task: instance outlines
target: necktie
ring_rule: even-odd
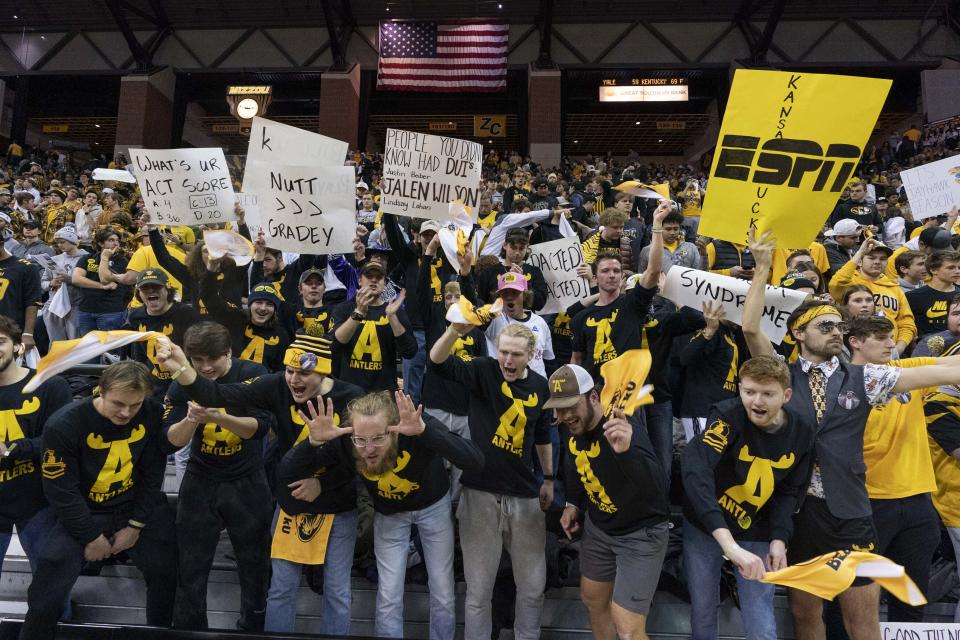
[[[809,385],[816,416],[817,424],[820,424],[826,411],[825,392],[825,377],[823,372],[819,368],[811,367],[808,376]],[[819,461],[816,461],[807,493],[816,497],[823,498],[825,497],[822,483],[822,479]]]

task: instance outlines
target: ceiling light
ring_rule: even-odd
[[[498,9],[502,9],[503,7],[503,5],[502,4],[498,4]]]
[[[640,121],[636,121],[635,124],[636,125],[640,125]]]
[[[18,15],[13,15],[13,19],[16,19],[14,20],[18,19]]]
[[[97,128],[100,128],[100,125],[98,124],[93,125]]]
[[[578,144],[579,142],[579,140],[574,140],[574,144]]]
[[[488,141],[488,144],[493,144],[493,140],[492,139]]]
[[[658,143],[662,143],[663,141],[662,139],[658,139]]]
[[[46,39],[45,35],[42,35],[40,36],[41,40],[45,40]]]
[[[386,8],[386,12],[389,12],[390,11],[390,7],[388,5]]]

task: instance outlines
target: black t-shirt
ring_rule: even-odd
[[[555,315],[551,322],[549,322],[553,350],[556,362],[561,365],[569,362],[573,349],[573,335],[571,325],[573,318],[585,308],[582,302],[577,301],[566,310]]]
[[[960,289],[950,292],[943,292],[925,285],[906,293],[906,298],[913,313],[919,337],[946,330],[949,305]]]
[[[815,426],[806,422],[787,406],[783,407],[786,417],[785,425],[772,434],[755,427],[749,420],[741,400],[737,397],[717,404],[710,409],[705,431],[691,440],[685,448],[681,465],[686,498],[684,508],[684,518],[708,534],[719,528],[727,528],[736,539],[762,541],[777,539],[789,543],[793,530],[792,520],[811,474],[815,433]]]
[[[633,431],[630,448],[623,453],[615,452],[604,435],[605,418],[596,427],[578,436],[571,435],[566,442],[568,456],[565,452],[565,486],[568,492],[568,501],[581,507],[586,504],[591,522],[607,534],[614,536],[623,535],[667,521],[669,517],[669,507],[664,473],[654,452],[646,430],[638,421],[630,420]]]
[[[559,201],[554,195],[539,196],[535,193],[529,198],[530,205],[530,209],[534,211],[539,210],[554,210],[559,208]]]
[[[506,268],[501,262],[480,271],[476,278],[476,293],[482,303],[493,303],[497,297],[498,278],[506,272]],[[542,308],[546,303],[548,295],[548,289],[542,271],[534,265],[523,263],[520,267],[528,284],[528,288],[533,292],[533,310],[536,311]]]
[[[478,445],[485,459],[483,472],[465,471],[460,480],[465,486],[488,492],[528,498],[538,496],[539,487],[533,472],[534,444],[550,444],[550,412],[542,408],[549,395],[546,378],[527,368],[526,377],[511,383],[506,381],[501,372],[497,360],[487,357],[475,358],[468,362],[452,357],[439,365],[429,362],[442,375],[447,376],[467,386],[470,392],[470,398],[468,418],[472,441]]]
[[[405,310],[401,309],[397,314],[397,318],[406,330],[401,336],[395,336],[386,313],[386,305],[369,306],[366,316],[348,343],[342,345],[337,338],[333,340],[334,356],[338,361],[338,377],[343,381],[361,386],[368,391],[397,389],[397,357],[412,358],[417,354],[418,346]],[[334,334],[337,327],[349,318],[356,308],[355,300],[350,300],[337,306],[334,310]]]
[[[709,340],[704,337],[703,331],[696,332],[679,352],[680,365],[684,367],[684,390],[680,410],[681,417],[704,417],[714,403],[734,397],[738,394],[739,374],[740,366],[749,356],[741,331],[721,325]]]
[[[316,337],[325,337],[333,329],[332,307],[324,306],[310,308],[304,307],[301,299],[294,312],[285,315],[287,330],[290,336],[295,336],[299,333],[309,333],[313,330]]]
[[[883,222],[875,206],[867,201],[855,202],[851,200],[847,200],[838,202],[829,219],[831,227],[839,221],[843,219],[851,219],[864,226],[876,226],[882,233],[883,227]]]
[[[287,451],[308,437],[308,428],[298,414],[310,415],[304,405],[295,403],[284,377],[284,372],[267,374],[254,379],[238,383],[221,384],[198,377],[191,385],[182,388],[188,397],[203,406],[216,407],[240,406],[265,411],[272,414],[276,422],[274,426],[276,438],[271,458],[265,462],[272,469]],[[289,514],[308,513],[339,513],[356,508],[356,494],[353,485],[354,469],[335,466],[317,472],[322,484],[321,494],[313,503],[294,499],[285,483],[277,483],[274,490],[281,507]],[[339,424],[350,400],[364,394],[364,390],[354,385],[333,379],[333,387],[318,400],[325,403],[328,397],[334,402],[334,423]]]
[[[0,314],[8,317],[15,321],[19,327],[24,328],[26,306],[42,307],[43,294],[41,286],[40,270],[32,261],[9,257],[0,261]]]
[[[258,441],[264,437],[273,423],[272,415],[263,411],[252,410],[239,406],[227,406],[224,411],[232,416],[256,418],[258,428],[254,435],[245,439],[214,423],[208,423],[197,428],[191,441],[190,456],[186,471],[216,482],[235,480],[255,473],[263,468],[262,451]],[[186,418],[188,399],[182,388],[174,381],[168,390],[165,402],[161,448],[165,454],[172,454],[176,449],[166,437],[171,426]],[[267,373],[264,366],[233,357],[230,370],[217,383],[234,383],[252,379]]]
[[[374,508],[378,513],[387,514],[422,510],[434,504],[449,492],[448,474],[444,460],[448,460],[455,466],[477,472],[483,469],[483,457],[477,445],[449,431],[443,423],[427,415],[423,415],[426,430],[418,436],[397,435],[397,459],[393,469],[381,474],[370,474],[364,471],[359,473],[372,500]],[[307,477],[319,468],[336,465],[348,468],[355,465],[355,448],[349,437],[343,436],[334,441],[315,447],[308,441],[302,442],[286,454],[279,470],[279,480],[284,483]]]
[[[138,412],[126,425],[116,425],[99,414],[94,406],[94,399],[76,400],[59,410],[49,419],[43,433],[43,455],[41,467],[44,493],[55,511],[59,521],[78,542],[85,545],[103,533],[91,520],[91,514],[129,511],[131,519],[148,524],[152,512],[164,500],[161,491],[166,462],[159,446],[162,429],[162,404],[148,397]]]
[[[574,318],[571,324],[573,335],[572,346],[573,350],[582,354],[581,365],[597,380],[602,364],[617,357],[627,350],[641,348],[641,330],[651,302],[657,291],[656,287],[649,289],[638,285],[607,305],[594,305],[583,310]]]
[[[78,287],[81,297],[79,310],[88,313],[116,313],[126,310],[131,294],[131,287],[124,285],[118,284],[116,288],[111,290],[93,289]],[[88,256],[81,259],[77,266],[84,269],[84,276],[95,282],[99,282],[99,255]],[[122,274],[126,272],[128,260],[125,256],[115,255],[108,261],[110,271],[115,274]]]
[[[182,347],[184,334],[189,327],[200,321],[200,316],[193,308],[175,301],[165,313],[155,316],[149,315],[144,306],[131,309],[127,322],[122,329],[137,331],[156,331],[166,336],[175,344]],[[156,348],[155,339],[144,342],[135,342],[130,345],[131,358],[146,365],[150,369],[154,384],[154,397],[162,399],[171,381],[170,374],[161,369],[156,359]]]
[[[0,411],[5,417],[0,423],[0,439],[10,450],[8,457],[0,457],[0,532],[18,521],[22,521],[30,517],[46,505],[41,483],[40,467],[42,447],[41,437],[44,426],[51,415],[71,401],[70,387],[63,378],[56,376],[43,383],[36,391],[25,395],[21,391],[34,374],[32,370],[21,380],[7,386],[0,386]]]

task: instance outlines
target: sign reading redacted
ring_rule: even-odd
[[[383,185],[380,202],[380,211],[419,218],[449,219],[449,202],[460,200],[472,211],[476,211],[480,193],[480,178],[483,159],[483,146],[477,143],[446,136],[440,136],[387,128],[384,154]]]
[[[586,298],[590,295],[589,281],[577,275],[577,269],[583,262],[583,255],[579,239],[576,236],[544,243],[531,245],[531,252],[527,260],[528,263],[539,268],[542,272],[548,288],[548,296],[546,304],[538,313],[545,314],[558,313],[564,311],[579,300]]]
[[[191,225],[226,222],[234,219],[234,208],[235,198],[231,178],[222,149],[218,148],[162,149],[130,149],[131,161],[135,168],[135,176],[145,203],[153,218],[158,224]]]

